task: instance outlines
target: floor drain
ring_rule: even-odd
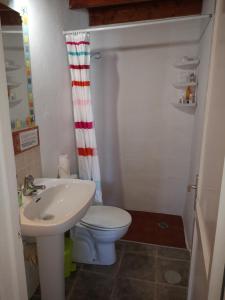
[[[159,225],[158,226],[162,229],[166,229],[170,226],[165,222],[161,222],[157,224]]]
[[[167,283],[172,284],[176,284],[180,283],[182,278],[180,274],[177,271],[169,270],[164,273],[165,281],[166,279]]]
[[[47,220],[45,221],[49,220],[52,220],[54,217],[54,215],[49,214],[47,215],[46,215],[41,218],[43,220]]]

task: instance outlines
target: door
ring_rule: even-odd
[[[195,114],[192,143],[189,181],[189,186],[196,185],[200,167],[201,150],[204,118],[205,114],[207,89],[211,50],[212,37],[213,21],[211,21],[206,30],[199,43],[199,51],[198,56],[200,59],[200,64],[198,72],[198,84],[197,95],[198,103],[197,108]],[[186,201],[184,209],[183,218],[187,245],[190,250],[192,245],[193,229],[194,224],[195,210],[196,190],[192,188],[188,190],[186,197]]]
[[[222,288],[225,258],[225,240],[224,236],[225,222],[225,172],[224,168],[225,146],[225,92],[224,94],[225,83],[225,0],[218,0],[216,5],[215,22],[213,34],[212,52],[210,65],[209,80],[207,95],[207,103],[205,116],[201,154],[199,178],[198,190],[196,204],[196,219],[194,229],[194,235],[192,251],[189,292],[188,299],[191,300],[201,299],[214,300],[219,300],[223,299]]]
[[[22,240],[20,235],[20,231],[18,207],[16,185],[17,187],[15,164],[9,113],[9,109],[4,59],[3,46],[0,25],[0,299],[9,300],[27,300],[26,282],[23,253]]]

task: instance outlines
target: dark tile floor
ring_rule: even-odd
[[[66,299],[69,300],[186,300],[187,294],[188,277],[190,256],[188,251],[184,249],[172,248],[126,241],[120,241],[116,244],[118,257],[117,262],[111,266],[100,266],[79,264],[77,272],[74,272],[66,281]],[[31,300],[40,300],[38,293]]]
[[[124,238],[126,240],[141,242],[166,246],[182,248],[186,248],[184,231],[183,222],[181,216],[165,214],[147,212],[139,211],[129,211],[132,217],[132,222],[127,233]]]

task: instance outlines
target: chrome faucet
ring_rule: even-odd
[[[37,192],[37,190],[43,190],[47,187],[44,185],[35,185],[34,182],[34,177],[31,175],[27,175],[29,176],[25,176],[24,180],[23,193],[24,196],[31,196],[36,194]]]

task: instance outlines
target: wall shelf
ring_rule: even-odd
[[[197,103],[191,103],[187,104],[179,103],[172,103],[173,106],[177,108],[188,109],[196,109],[197,105]]]
[[[194,59],[196,60],[189,60],[188,62],[188,60],[184,62],[177,63],[173,66],[176,68],[178,68],[184,70],[193,70],[197,68],[200,62],[200,60],[198,59]]]
[[[21,68],[21,66],[14,63],[14,61],[10,60],[6,60],[5,63],[6,71],[10,71],[17,70]]]
[[[179,109],[188,113],[193,113],[195,110],[197,106],[196,97],[196,88],[198,84],[198,81],[196,76],[197,70],[196,70],[199,65],[200,61],[199,58],[184,56],[183,57],[183,58],[176,62],[173,66],[178,69],[182,76],[182,80],[181,78],[179,82],[172,83],[174,88],[182,91],[179,96],[180,102],[171,103],[175,108]],[[181,103],[188,101],[189,99],[190,103]],[[196,102],[191,102],[193,100]]]
[[[9,107],[11,108],[16,106],[22,102],[22,99],[17,99],[19,100],[9,101]]]
[[[12,89],[15,88],[16,88],[22,83],[18,82],[7,82],[7,84],[8,88]]]
[[[174,88],[179,89],[186,89],[188,86],[193,87],[197,86],[197,83],[195,82],[181,82],[179,83],[175,83],[173,84]]]
[[[19,65],[9,64],[7,65],[6,66],[6,71],[12,71],[20,69],[22,67]]]

